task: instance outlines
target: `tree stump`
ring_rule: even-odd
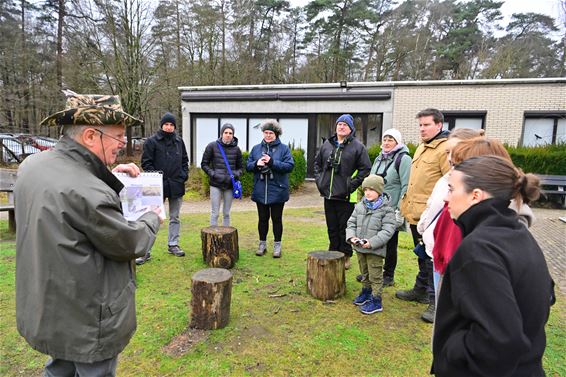
[[[221,226],[211,226],[202,229],[201,232],[202,248],[203,260],[208,266],[229,269],[233,267],[235,263],[239,258],[239,250],[237,229],[233,227]]]
[[[323,301],[335,299],[345,294],[345,279],[344,254],[336,251],[316,251],[308,254],[307,261],[307,291],[314,297]]]
[[[214,268],[197,271],[192,277],[191,321],[189,327],[210,330],[222,328],[228,324],[230,311],[232,280],[232,273],[226,269]]]

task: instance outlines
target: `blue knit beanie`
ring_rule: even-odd
[[[351,130],[352,133],[355,133],[354,120],[351,114],[344,114],[337,118],[336,123],[336,124],[339,122],[343,122],[347,124]]]
[[[172,123],[175,127],[176,129],[176,121],[175,117],[172,113],[168,112],[166,112],[161,119],[160,125],[161,129],[162,127],[165,123]]]

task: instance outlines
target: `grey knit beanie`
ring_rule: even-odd
[[[222,135],[226,129],[231,129],[234,134],[235,134],[235,130],[234,126],[230,123],[227,123],[223,124],[220,131],[220,135]]]

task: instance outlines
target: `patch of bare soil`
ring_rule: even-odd
[[[192,350],[196,346],[202,342],[206,341],[210,335],[208,330],[193,329],[189,328],[188,330],[172,339],[170,343],[163,347],[163,352],[168,355],[172,357],[178,357],[183,355]]]
[[[288,215],[284,216],[285,221],[294,222],[301,222],[321,224],[326,224],[326,221],[324,217],[320,217],[318,218],[314,217],[296,216],[291,216]]]

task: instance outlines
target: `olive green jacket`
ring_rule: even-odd
[[[18,331],[33,348],[52,357],[78,362],[92,363],[114,357],[124,349],[136,329],[135,304],[135,283],[131,261],[144,254],[153,244],[160,224],[158,216],[152,212],[144,214],[138,221],[128,221],[123,217],[118,194],[123,186],[97,157],[81,145],[64,136],[54,149],[28,157],[20,166],[15,189],[15,211],[17,224],[16,245],[16,314]]]

